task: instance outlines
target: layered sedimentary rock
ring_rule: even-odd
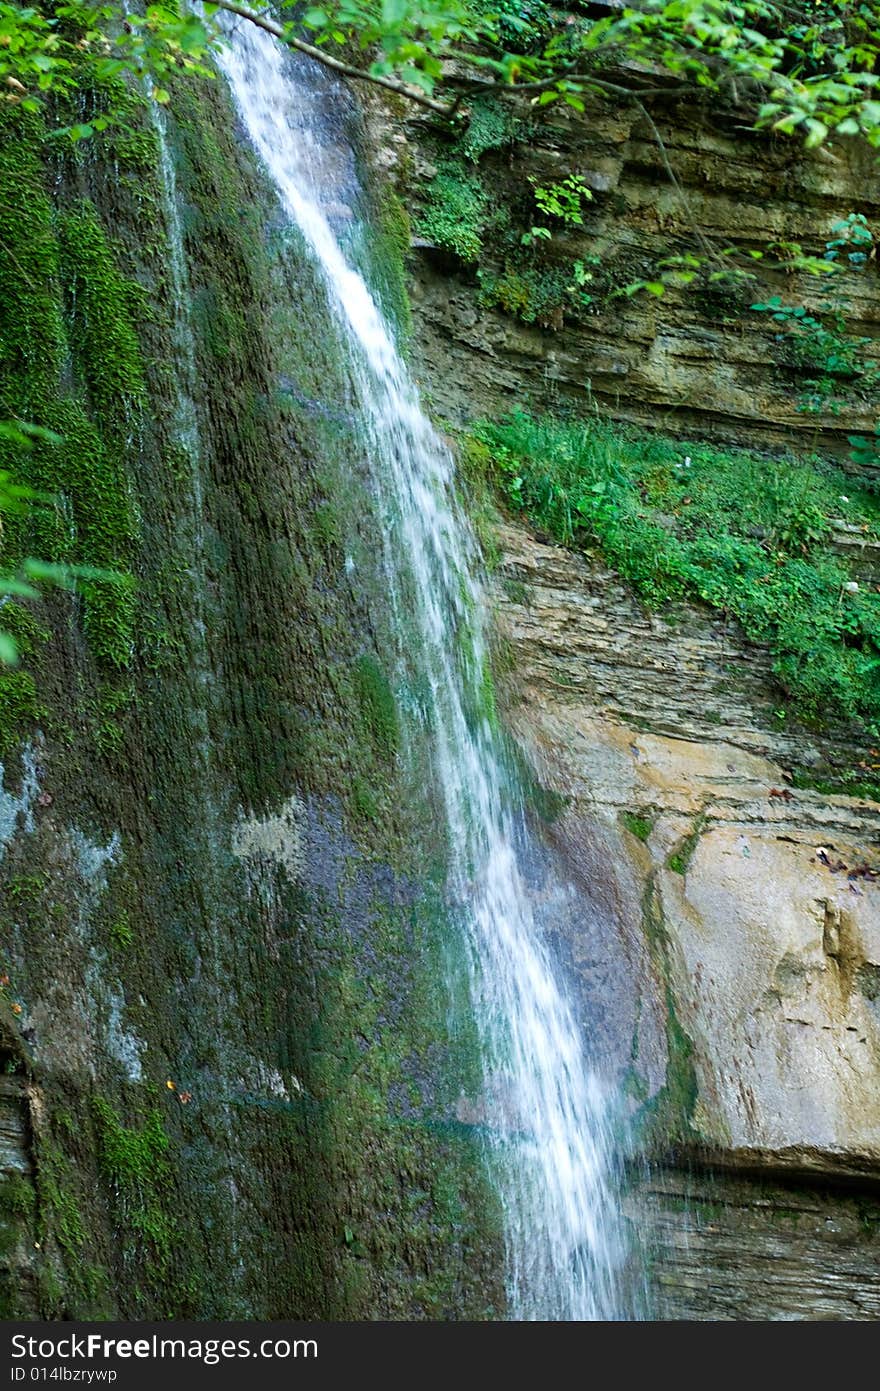
[[[558,944],[579,984],[585,1031],[601,1031],[604,1061],[624,1089],[644,1144],[662,1163],[695,1166],[635,1179],[627,1210],[649,1253],[651,1299],[657,1316],[681,1318],[867,1318],[879,1314],[876,1193],[880,1160],[880,804],[793,785],[792,770],[861,758],[858,741],[780,725],[768,654],[712,612],[684,605],[665,617],[650,614],[602,561],[571,554],[509,523],[498,531],[502,557],[494,588],[499,629],[507,644],[506,706],[511,727],[561,809],[547,834],[578,886],[578,903]]]
[[[795,140],[754,133],[741,114],[710,112],[690,99],[655,103],[651,124],[635,106],[593,107],[584,115],[555,107],[537,117],[523,102],[520,139],[461,167],[481,183],[491,207],[511,208],[526,227],[541,216],[530,204],[533,186],[550,186],[573,175],[591,190],[592,200],[582,205],[583,225],[554,225],[552,243],[542,243],[543,268],[552,275],[587,257],[592,303],[579,306],[575,291],[543,321],[523,322],[522,307],[509,313],[487,305],[483,276],[497,274],[505,258],[503,236],[489,232],[477,265],[464,265],[419,233],[421,212],[431,195],[431,182],[450,145],[423,119],[374,119],[373,135],[413,217],[412,299],[417,361],[437,411],[454,422],[515,407],[601,409],[617,418],[759,447],[812,447],[818,442],[846,458],[848,433],[873,429],[874,412],[868,395],[856,391],[835,416],[821,421],[803,408],[804,380],[823,376],[822,362],[794,363],[779,325],[749,307],[776,294],[787,304],[828,309],[828,285],[821,277],[791,273],[795,244],[818,256],[848,213],[863,214],[873,226],[880,208],[880,177],[873,152],[845,139],[811,155]],[[849,336],[877,340],[880,330],[874,260],[861,272],[841,275],[832,297],[842,303]],[[624,293],[629,286],[661,276],[663,263],[682,254],[696,255],[702,267],[684,290],[670,284],[662,296]],[[754,271],[754,279],[711,280],[724,266]]]

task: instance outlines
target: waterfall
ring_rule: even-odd
[[[452,891],[468,929],[472,995],[482,1046],[488,1158],[504,1211],[509,1313],[515,1319],[595,1320],[622,1317],[617,1285],[623,1250],[614,1194],[610,1103],[586,1062],[578,1027],[543,938],[547,924],[538,921],[518,855],[526,833],[518,794],[505,775],[500,749],[480,694],[487,662],[475,544],[454,499],[452,457],[426,418],[395,341],[367,284],[333,230],[334,206],[352,190],[338,186],[340,161],[347,181],[354,177],[352,151],[342,152],[329,115],[340,90],[316,65],[292,58],[270,37],[246,23],[233,28],[220,58],[246,131],[273,182],[287,216],[298,227],[326,289],[328,308],[347,347],[359,418],[357,431],[369,456],[380,509],[388,580],[399,631],[408,633],[406,660],[418,671],[433,748],[433,776],[445,810],[452,861]]]

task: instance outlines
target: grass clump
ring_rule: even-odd
[[[880,729],[880,596],[873,586],[857,583],[828,545],[835,517],[860,526],[868,540],[880,532],[880,502],[838,470],[817,460],[767,459],[748,452],[648,435],[597,420],[581,422],[516,414],[502,421],[478,426],[475,437],[488,450],[492,480],[505,501],[566,546],[596,548],[655,610],[677,600],[699,600],[738,620],[750,640],[768,645],[773,655],[773,672],[800,716],[823,723],[832,718],[861,721],[874,736]]]

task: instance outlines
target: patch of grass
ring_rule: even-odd
[[[597,420],[578,422],[516,414],[500,422],[480,425],[474,434],[489,452],[491,477],[507,505],[522,512],[559,542],[577,548],[597,547],[651,608],[659,609],[677,600],[697,600],[737,619],[750,640],[767,644],[773,655],[773,673],[800,716],[823,723],[832,718],[861,721],[874,736],[880,732],[880,594],[866,584],[855,584],[844,562],[827,548],[835,516],[862,527],[867,538],[880,536],[880,504],[874,495],[858,491],[850,477],[818,460],[767,459],[748,452],[644,434]]]
[[[128,948],[133,944],[134,934],[127,911],[123,911],[118,916],[109,926],[108,933],[115,946],[123,950]]]
[[[843,795],[880,802],[880,779],[867,777],[857,769],[846,769],[825,775],[818,774],[806,769],[796,769],[792,775],[792,785],[797,789],[813,790],[825,795]]]

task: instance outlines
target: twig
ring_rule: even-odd
[[[372,74],[335,58],[321,49],[295,37],[274,21],[261,14],[231,0],[216,0],[218,7],[247,20],[280,40],[286,45],[317,61],[333,71],[351,79],[365,81],[382,87],[406,98],[438,114],[448,117],[456,110],[458,102],[448,104],[431,98],[418,88],[395,79]]]

